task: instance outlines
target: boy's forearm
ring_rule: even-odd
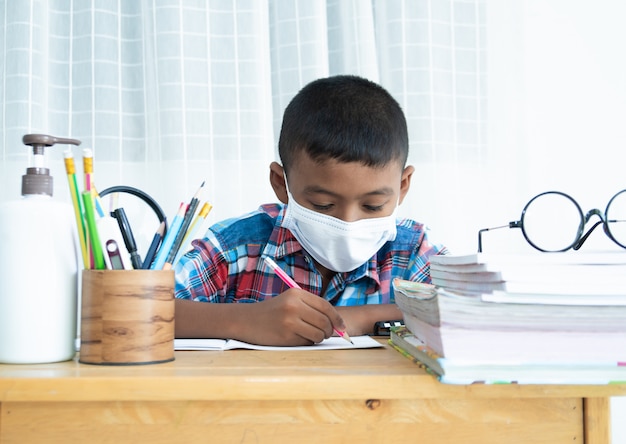
[[[175,338],[232,338],[252,342],[259,337],[260,332],[254,330],[261,328],[258,323],[252,322],[260,308],[252,304],[208,303],[198,302],[176,298],[175,303],[176,316],[175,325]],[[373,333],[375,322],[402,319],[402,313],[395,304],[383,304],[349,307],[335,307],[344,321],[349,335],[355,336]]]
[[[237,319],[235,311],[238,307],[234,304],[203,303],[184,299],[175,299],[175,311],[176,315],[175,324],[175,338],[227,338],[231,337],[230,331],[233,326],[233,320]]]
[[[374,324],[379,321],[384,321],[402,319],[402,313],[399,309],[396,304],[383,304],[379,305],[373,305],[342,307],[336,307],[346,324],[349,335],[356,336],[374,333]]]

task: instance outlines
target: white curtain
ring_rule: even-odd
[[[403,214],[433,225],[447,217],[450,205],[438,205],[437,178],[455,168],[474,168],[486,160],[485,7],[483,0],[146,0],[128,1],[52,0],[14,1],[0,1],[0,146],[2,173],[0,196],[3,200],[19,197],[20,178],[29,160],[28,151],[21,143],[23,133],[41,133],[77,138],[94,151],[95,179],[98,190],[121,184],[139,188],[154,196],[171,217],[181,201],[188,200],[200,183],[206,179],[207,198],[214,206],[208,221],[230,217],[256,208],[260,203],[276,200],[268,184],[268,165],[275,157],[282,110],[301,87],[315,78],[342,73],[358,74],[380,83],[390,91],[402,105],[409,121],[411,148],[410,160],[417,168],[413,191],[401,209]],[[64,146],[48,149],[49,164],[55,177],[55,198],[69,200],[62,161]],[[81,149],[74,149],[77,160]]]

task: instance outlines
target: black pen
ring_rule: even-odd
[[[137,246],[129,223],[127,217],[123,208],[117,208],[110,214],[117,219],[125,245],[130,255],[132,265],[134,269],[142,269],[142,261],[137,251]]]

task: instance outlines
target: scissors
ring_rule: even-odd
[[[156,200],[142,190],[129,186],[112,186],[98,193],[101,198],[110,195],[116,199],[111,199],[110,205],[111,216],[117,219],[122,235],[125,244],[130,256],[133,268],[137,269],[146,268],[142,262],[138,251],[149,251],[148,244],[151,248],[156,239],[154,224],[154,217],[149,215],[152,213],[157,217],[159,224],[163,223],[164,228],[159,240],[162,239],[167,231],[167,218],[164,212]],[[137,199],[127,199],[123,205],[118,205],[118,193],[130,195],[139,199],[142,202],[138,205]],[[135,228],[134,233],[138,233],[142,236],[137,243],[127,215],[127,212],[130,216],[130,219],[134,221]],[[153,211],[146,215],[145,204]],[[141,230],[136,230],[138,226]]]

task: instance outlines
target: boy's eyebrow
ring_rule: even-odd
[[[333,192],[320,186],[312,185],[314,186],[309,186],[305,187],[304,192],[305,193],[325,194],[334,197],[340,197],[339,194]],[[392,195],[394,192],[393,188],[385,186],[381,188],[373,190],[362,195],[365,196]]]

